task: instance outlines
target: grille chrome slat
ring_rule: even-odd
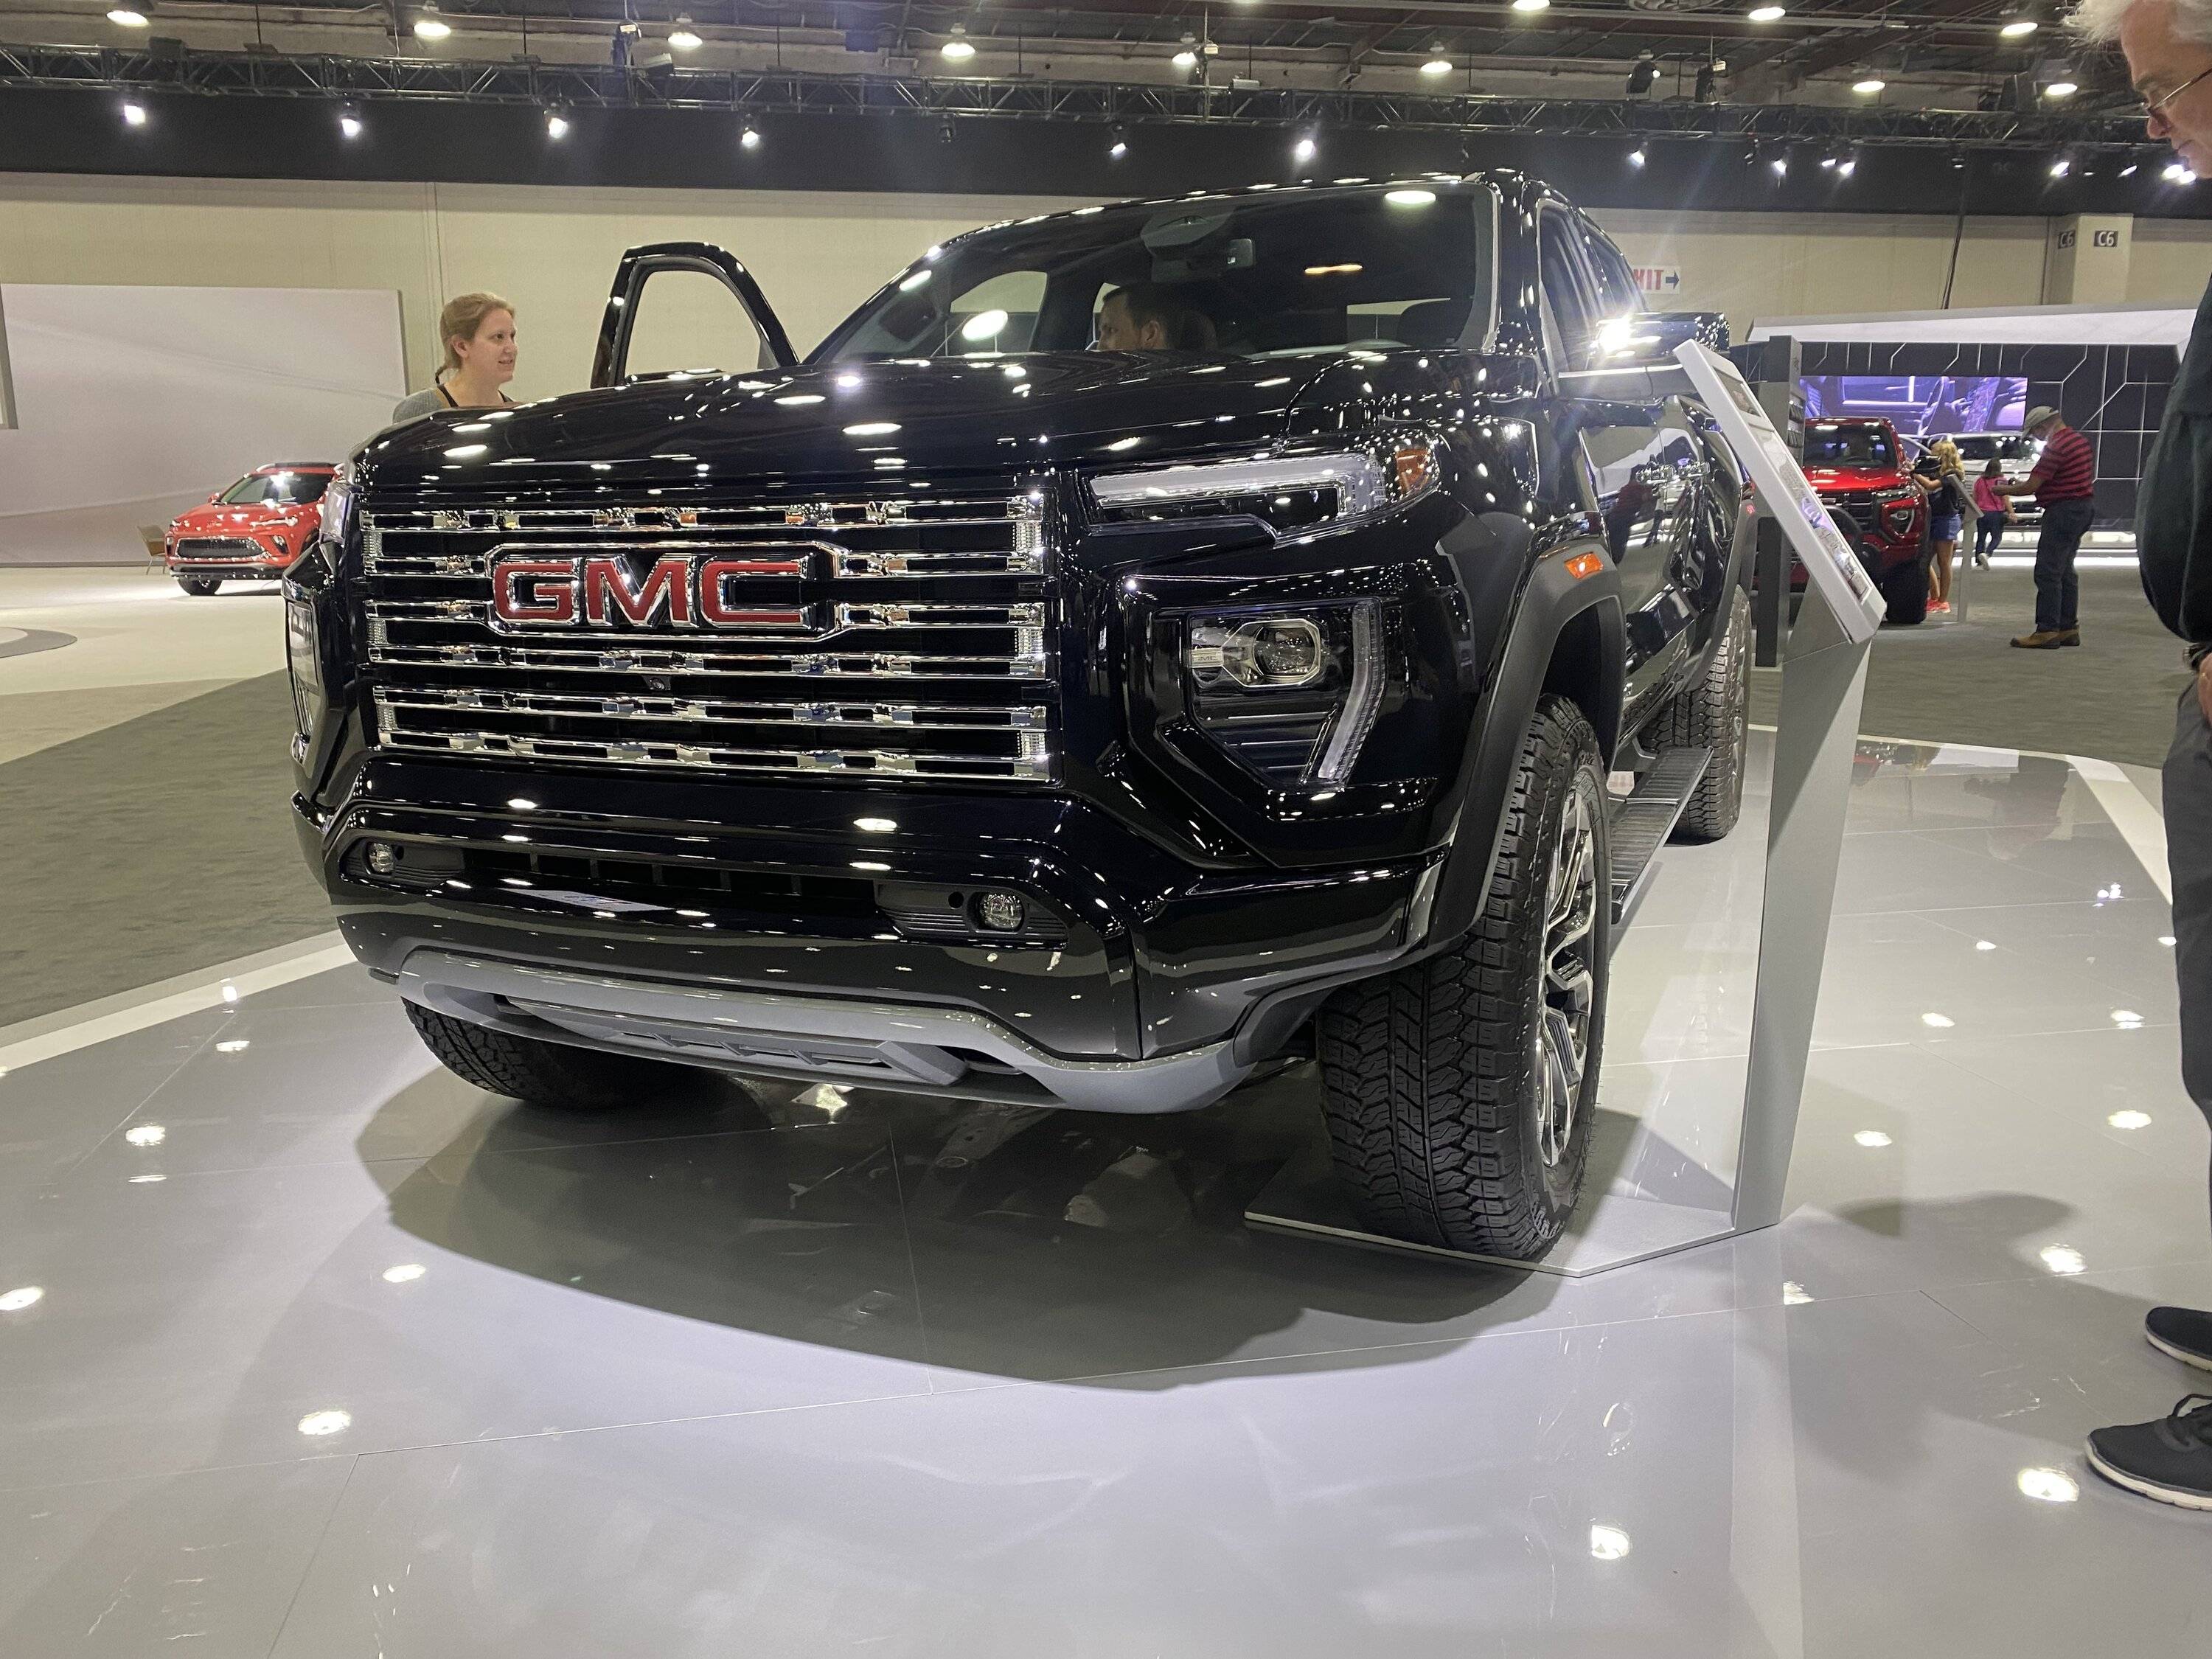
[[[1058,708],[1048,644],[1054,622],[1040,498],[1010,492],[937,501],[833,501],[575,508],[388,508],[371,501],[363,514],[368,631],[379,744],[407,752],[698,773],[1036,785],[1056,777]],[[688,629],[665,617],[641,626],[590,627],[491,616],[491,567],[495,560],[602,560],[611,554],[649,566],[657,559],[795,561],[795,571],[738,574],[732,609],[757,592],[793,621]],[[921,695],[885,698],[884,682],[914,685]]]

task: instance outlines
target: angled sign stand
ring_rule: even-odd
[[[1248,1224],[1373,1249],[1578,1278],[1773,1224],[1780,1220],[1832,913],[1868,654],[1885,608],[1881,596],[1742,377],[1725,358],[1694,343],[1676,354],[1809,574],[1806,602],[1786,643],[1773,767],[1746,1081],[1741,1097],[1703,1103],[1703,1121],[1735,1127],[1734,1182],[1715,1176],[1694,1202],[1676,1203],[1620,1188],[1587,1191],[1569,1228],[1543,1260],[1522,1263],[1412,1244],[1363,1231],[1329,1172],[1325,1146],[1295,1157],[1245,1210]]]

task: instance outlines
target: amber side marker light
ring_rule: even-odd
[[[1565,567],[1569,574],[1578,580],[1598,574],[1606,568],[1604,558],[1595,552],[1585,552],[1570,556],[1565,562]]]

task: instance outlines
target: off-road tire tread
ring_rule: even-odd
[[[406,1001],[404,1010],[432,1055],[462,1080],[489,1092],[539,1106],[580,1112],[611,1111],[649,1103],[673,1086],[696,1083],[695,1068],[526,1037],[487,1028]]]
[[[1571,1204],[1552,1206],[1522,1177],[1539,1156],[1524,1143],[1523,1102],[1530,1085],[1534,980],[1548,854],[1542,831],[1579,766],[1596,775],[1601,805],[1603,771],[1595,733],[1577,707],[1562,697],[1542,697],[1521,750],[1490,891],[1474,929],[1459,946],[1395,973],[1346,988],[1326,1004],[1317,1024],[1334,1164],[1370,1229],[1405,1240],[1472,1253],[1526,1259],[1540,1255],[1562,1231]],[[1607,841],[1601,815],[1596,825],[1600,893],[1596,953],[1601,976],[1610,911],[1603,898]],[[1583,1110],[1562,1167],[1577,1187],[1594,1109]],[[1603,978],[1589,1056],[1593,1079],[1600,1061]],[[1534,889],[1535,926],[1531,928],[1529,889]]]
[[[1650,744],[1660,749],[1706,747],[1712,752],[1707,769],[1678,821],[1673,839],[1702,843],[1723,838],[1735,826],[1740,815],[1747,743],[1741,717],[1748,702],[1751,617],[1748,596],[1737,588],[1729,607],[1723,635],[1703,677],[1673,696],[1648,727]]]
[[[1914,561],[1893,567],[1878,582],[1886,606],[1885,622],[1894,626],[1913,626],[1925,623],[1930,595],[1929,546],[1924,539]]]

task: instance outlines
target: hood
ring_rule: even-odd
[[[1907,482],[1908,475],[1905,470],[1895,466],[1861,467],[1833,467],[1809,465],[1805,468],[1807,478],[1820,491],[1866,490],[1893,488]]]
[[[197,533],[227,533],[268,531],[297,524],[319,509],[313,504],[282,507],[262,504],[227,505],[210,502],[186,510],[172,520],[172,529]]]
[[[920,485],[932,474],[1003,472],[1037,465],[1151,464],[1250,447],[1279,437],[1302,390],[1331,371],[1311,359],[1250,360],[1146,354],[1055,353],[996,359],[962,358],[839,362],[741,374],[661,380],[560,397],[501,411],[447,410],[374,439],[355,457],[362,487],[556,488],[897,478]]]

